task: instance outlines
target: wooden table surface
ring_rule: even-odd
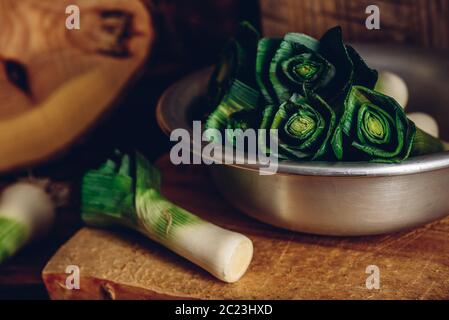
[[[47,266],[45,272],[48,286],[52,289],[52,298],[100,298],[117,299],[130,298],[147,299],[162,298],[227,299],[449,299],[449,217],[414,230],[381,236],[346,238],[316,236],[290,232],[268,226],[245,216],[227,204],[215,188],[203,166],[172,166],[167,155],[157,162],[163,177],[162,192],[173,202],[221,226],[243,233],[252,239],[254,246],[254,257],[248,272],[239,282],[229,285],[217,280],[199,268],[140,235],[91,229],[84,229],[71,239],[56,255]],[[80,267],[83,286],[80,291],[69,291],[65,289],[66,265],[76,265]],[[380,290],[366,288],[367,268],[372,265],[378,266],[380,273]]]
[[[382,236],[355,238],[343,238],[325,237],[286,232],[266,225],[244,216],[232,208],[221,198],[209,179],[204,167],[196,166],[172,166],[165,156],[157,162],[164,176],[163,190],[168,198],[187,209],[207,217],[216,223],[247,233],[255,241],[256,262],[249,271],[249,278],[260,277],[263,272],[278,279],[272,285],[286,281],[282,286],[291,297],[326,298],[399,298],[422,299],[430,298],[449,299],[449,219],[442,220],[415,230]],[[62,244],[66,242],[82,225],[77,208],[73,207],[59,212],[57,226],[49,238],[42,242],[27,248],[12,259],[0,267],[0,299],[23,298],[44,299],[48,298],[41,276],[41,272],[48,261]],[[365,280],[369,275],[365,273],[366,267],[371,264],[379,266],[381,273],[381,290],[368,291],[365,287]],[[198,272],[194,265],[186,264],[179,271],[181,275],[187,271],[187,275]],[[158,248],[158,254],[163,256],[167,254],[164,249]],[[205,276],[207,281],[216,281],[200,272],[201,277]],[[168,259],[180,260],[169,254]],[[299,288],[295,290],[294,285],[299,285],[306,290]],[[296,273],[300,278],[291,278]]]

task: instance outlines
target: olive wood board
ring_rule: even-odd
[[[220,196],[210,180],[205,166],[173,166],[167,155],[157,162],[163,177],[162,189],[167,198],[187,209],[219,225],[242,233],[251,238],[254,244],[254,258],[246,274],[239,282],[232,284],[223,283],[193,264],[140,235],[125,231],[109,231],[85,228],[80,231],[59,250],[43,270],[43,279],[51,299],[449,299],[449,219],[445,219],[411,231],[380,236],[349,238],[324,237],[284,231],[258,222],[245,216],[228,205]],[[66,286],[66,269],[68,265],[75,265],[80,267],[80,290],[69,290]],[[368,289],[366,283],[371,274],[365,273],[372,264],[379,268],[380,289]]]
[[[67,151],[71,145],[75,144],[119,102],[129,86],[143,71],[155,37],[152,20],[145,0],[0,0],[0,152],[8,157],[0,157],[0,173],[21,169],[44,162]],[[69,9],[76,5],[79,9],[80,29],[67,28],[66,19],[70,22]]]

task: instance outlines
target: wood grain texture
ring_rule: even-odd
[[[344,29],[345,38],[349,41],[364,41],[394,43],[438,48],[449,49],[449,0],[380,0],[375,2],[367,0],[260,0],[262,15],[262,24],[265,35],[270,36],[277,36],[293,31],[307,33],[319,38],[327,29],[340,24]],[[381,30],[366,30],[365,21],[368,15],[365,13],[366,7],[373,4],[379,5],[381,17]]]
[[[52,0],[0,0],[0,151],[9,156],[0,158],[0,172],[40,162],[68,147],[90,128],[107,111],[115,104],[128,84],[133,80],[149,54],[154,35],[150,14],[143,0],[61,0],[56,2]],[[67,30],[66,25],[66,9],[67,5],[78,5],[81,13],[81,30]]]
[[[412,231],[376,237],[348,238],[323,237],[289,232],[270,227],[242,215],[224,202],[210,182],[203,166],[172,166],[166,156],[157,163],[163,174],[163,192],[169,199],[191,211],[220,225],[246,234],[253,240],[255,249],[254,259],[247,273],[237,284],[224,284],[197,267],[147,239],[133,233],[83,229],[59,250],[43,270],[43,279],[52,299],[173,299],[177,298],[200,299],[449,299],[449,218]],[[78,265],[81,270],[81,290],[70,291],[65,288],[66,265]],[[376,265],[380,268],[381,290],[368,290],[364,284],[368,275],[365,271],[368,265]]]

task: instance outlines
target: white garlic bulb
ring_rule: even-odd
[[[375,90],[385,95],[389,96],[393,98],[405,109],[407,105],[409,98],[409,92],[407,86],[405,82],[401,77],[394,73],[385,71],[379,73],[379,77],[375,87]]]
[[[419,112],[414,112],[416,113],[411,113],[407,114],[407,117],[415,123],[418,128],[431,135],[438,138],[439,136],[439,129],[437,121],[431,116],[425,113]]]

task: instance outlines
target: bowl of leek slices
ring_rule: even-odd
[[[344,42],[341,27],[332,28],[318,40],[302,33],[291,32],[279,38],[262,38],[250,24],[243,23],[235,36],[226,45],[220,61],[215,67],[202,70],[183,79],[171,86],[160,99],[157,114],[160,126],[168,135],[177,129],[186,129],[195,141],[194,121],[202,121],[201,143],[229,144],[244,140],[246,130],[269,133],[257,136],[257,153],[268,159],[277,159],[275,174],[263,172],[268,163],[236,161],[237,151],[232,156],[234,161],[217,161],[227,153],[209,155],[208,167],[216,187],[231,204],[246,214],[265,223],[291,230],[322,235],[351,236],[383,234],[417,227],[449,215],[449,150],[446,142],[449,138],[449,60],[446,54],[425,49],[373,44],[348,44]],[[233,132],[233,136],[221,142],[213,132],[224,133]],[[205,157],[204,149],[193,147],[193,153]],[[275,147],[271,147],[271,133],[275,133]]]

